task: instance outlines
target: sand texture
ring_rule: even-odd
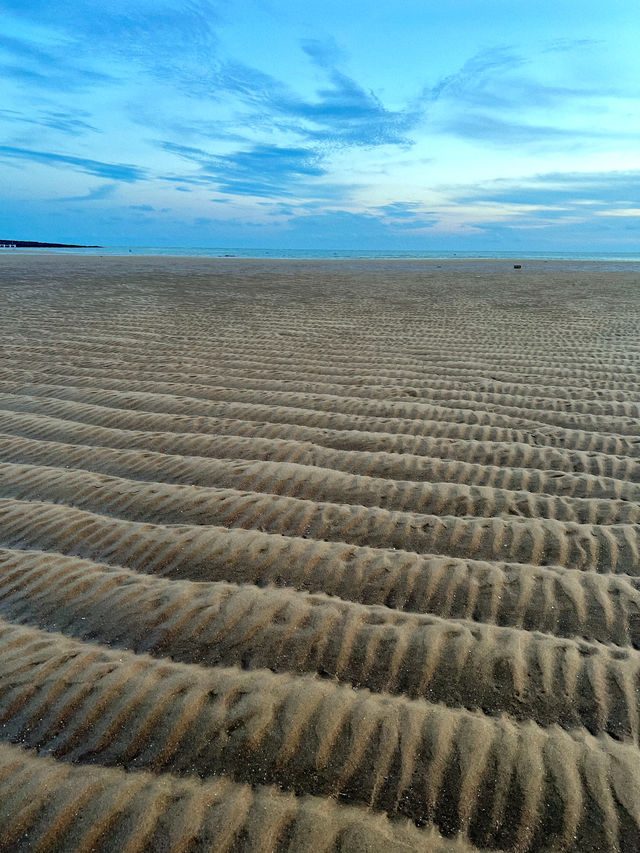
[[[0,851],[304,853],[410,853],[638,853],[640,835],[640,269],[630,265],[495,261],[247,261],[236,259],[104,258],[16,255],[0,257]]]

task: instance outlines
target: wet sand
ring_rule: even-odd
[[[296,261],[0,255],[0,775],[0,847],[7,850],[424,851],[637,851],[640,842],[640,265],[524,260],[517,271],[511,261]]]

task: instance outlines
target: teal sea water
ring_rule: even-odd
[[[76,249],[0,249],[0,253],[19,252],[39,253],[46,252],[101,256],[142,255],[185,257],[228,257],[270,259],[310,259],[315,260],[338,259],[350,260],[371,259],[497,259],[566,260],[612,262],[640,262],[640,252],[584,252],[485,251],[468,251],[364,250],[300,249],[251,249],[232,247],[159,247],[141,246],[137,247],[106,246],[98,248]]]
[[[2,254],[16,251],[33,253],[52,252],[65,254],[100,255],[139,255],[194,257],[222,257],[290,259],[403,259],[473,259],[477,258],[492,259],[579,260],[640,262],[640,252],[584,252],[486,251],[457,251],[374,250],[292,249],[251,249],[232,247],[161,247],[141,246],[137,247],[106,246],[98,248],[76,249],[1,249]]]

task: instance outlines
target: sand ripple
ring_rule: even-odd
[[[640,844],[640,316],[635,273],[529,264],[517,276],[507,263],[304,264],[206,260],[35,258],[2,258],[3,337],[0,355],[0,848],[9,850],[422,851],[426,853],[638,851]]]

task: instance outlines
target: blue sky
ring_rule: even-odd
[[[0,71],[3,80],[0,101],[0,237],[124,245],[483,250],[640,250],[640,10],[636,0],[536,0],[389,0],[378,5],[368,0],[102,0],[1,0]]]

